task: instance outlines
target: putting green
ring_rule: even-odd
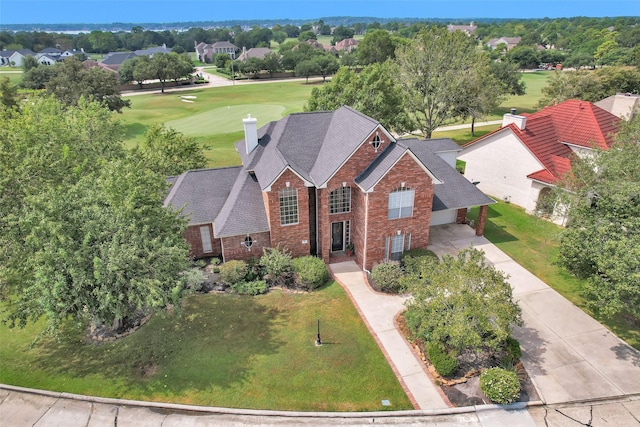
[[[242,119],[247,117],[248,114],[258,119],[258,128],[266,124],[271,121],[278,120],[284,117],[285,106],[273,104],[245,104],[218,108],[183,118],[166,122],[165,125],[187,135],[194,136],[205,136],[213,134],[219,134],[243,131],[243,126]]]

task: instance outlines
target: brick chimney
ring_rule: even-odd
[[[512,123],[516,125],[520,130],[524,130],[526,126],[526,116],[521,116],[516,114],[516,109],[512,108],[510,113],[505,114],[503,117],[502,128]]]
[[[248,117],[243,119],[245,138],[246,149],[246,153],[249,154],[256,148],[258,144],[257,127],[257,118],[252,118],[249,113]]]

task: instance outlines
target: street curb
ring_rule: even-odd
[[[508,405],[483,405],[452,408],[417,410],[389,411],[361,412],[311,412],[263,410],[232,408],[212,407],[155,402],[138,401],[132,400],[98,397],[62,392],[57,392],[0,384],[0,390],[4,390],[79,401],[134,407],[167,409],[179,411],[218,414],[272,417],[309,418],[348,418],[352,419],[367,418],[434,416],[451,415],[486,411],[491,410],[518,410],[533,406],[543,405],[541,401],[527,402],[519,402]]]

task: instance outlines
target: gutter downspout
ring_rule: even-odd
[[[369,192],[365,193],[365,219],[364,236],[363,259],[363,263],[362,267],[364,271],[368,271],[366,270],[367,248],[368,229],[368,225],[369,197]]]
[[[318,188],[314,186],[315,200],[315,237],[316,251],[315,256],[317,256],[320,251],[319,250],[320,248],[318,238],[319,235],[318,232],[319,229],[318,224],[319,217],[318,212],[319,208],[318,195]]]

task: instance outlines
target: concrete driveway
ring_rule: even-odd
[[[429,248],[439,255],[446,253],[453,254],[471,245],[484,251],[486,259],[499,270],[509,275],[514,297],[522,309],[524,325],[514,329],[514,336],[520,341],[523,352],[522,360],[536,387],[542,401],[549,404],[618,397],[640,393],[640,353],[621,340],[598,322],[586,314],[517,263],[483,237],[477,237],[472,229],[465,225],[446,225],[431,228]]]

